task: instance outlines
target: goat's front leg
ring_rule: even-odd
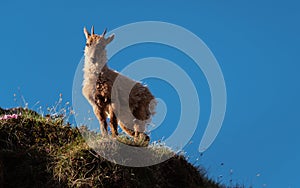
[[[111,105],[109,108],[110,124],[110,128],[112,133],[112,137],[114,137],[118,136],[118,129],[117,131],[118,126],[117,117],[116,117],[112,107]]]
[[[107,126],[108,127],[106,119],[107,117],[105,113],[105,110],[103,109],[98,108],[100,107],[94,107],[94,112],[100,124],[100,128],[102,136],[105,136],[105,138],[108,134]]]

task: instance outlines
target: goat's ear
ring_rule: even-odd
[[[90,34],[87,30],[85,26],[84,29],[84,33],[87,40],[89,38]]]
[[[113,34],[109,36],[106,40],[106,44],[108,44],[113,40],[115,35]]]

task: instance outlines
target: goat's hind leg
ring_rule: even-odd
[[[120,126],[123,131],[130,136],[134,137],[135,133],[135,132],[126,126],[123,122],[119,121]]]
[[[145,133],[145,124],[144,126],[142,122],[141,124],[135,124],[134,127],[134,141],[137,143],[146,143],[148,145],[150,141],[150,137]]]

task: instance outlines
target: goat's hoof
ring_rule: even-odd
[[[103,133],[102,131],[101,136],[104,138],[108,138],[109,137],[108,133]]]
[[[112,136],[111,134],[112,138],[116,139],[118,136],[118,134],[112,134]]]

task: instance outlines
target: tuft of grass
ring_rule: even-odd
[[[118,141],[127,145],[139,147],[144,147],[148,146],[149,143],[141,138],[137,141],[133,141],[135,140],[131,137],[126,136],[128,135],[122,134],[120,135],[118,135],[117,139]]]
[[[96,133],[90,131],[85,127],[76,128],[65,122],[61,116],[53,116],[44,117],[33,111],[26,109],[18,108],[7,110],[0,109],[0,114],[17,113],[22,115],[17,119],[9,119],[0,121],[0,187],[213,187],[221,187],[223,186],[206,177],[204,172],[188,163],[184,157],[176,154],[162,144],[151,144],[147,147],[147,160],[155,160],[167,156],[173,156],[168,160],[159,164],[151,166],[138,168],[119,165],[108,161],[88,146],[83,137],[88,137],[99,151],[104,147],[112,150],[108,155],[120,155],[120,148],[115,142],[121,142],[130,145],[134,143],[132,139],[122,134],[116,139],[103,138]],[[136,147],[144,146],[144,142],[140,142]]]

